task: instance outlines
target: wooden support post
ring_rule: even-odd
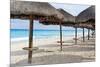
[[[92,31],[92,39],[93,37],[93,29]]]
[[[90,37],[90,29],[88,29],[88,41]]]
[[[59,22],[60,28],[60,49],[62,52],[62,26],[61,21]]]
[[[94,38],[94,31],[96,30],[92,30],[92,38]]]
[[[29,48],[33,48],[33,18],[34,17],[30,16],[30,22],[29,26],[30,24],[29,29]],[[32,50],[29,50],[28,57],[28,63],[32,63]]]
[[[84,27],[83,30],[83,42],[85,42],[84,31]]]
[[[77,27],[75,27],[75,44],[77,44]]]

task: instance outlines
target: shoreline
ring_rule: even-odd
[[[19,38],[11,38],[11,42],[16,42],[26,40],[28,40],[28,37],[21,37]]]
[[[21,37],[15,38],[11,38],[11,42],[17,42],[24,41],[28,41],[29,37],[28,36],[26,37]],[[46,37],[45,36],[43,37],[42,35],[42,38],[35,38],[33,35],[33,39],[41,39],[54,38],[59,38],[59,36],[55,36],[49,37],[50,36]],[[67,35],[66,36],[62,36],[63,38],[67,37],[65,38],[70,38],[71,37],[72,38],[73,37],[74,39],[75,35],[69,35],[71,36]],[[82,37],[82,34],[80,32],[78,35],[78,38]]]

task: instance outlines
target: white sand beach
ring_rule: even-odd
[[[28,64],[28,51],[26,50],[24,50],[21,48],[28,47],[28,41],[26,40],[27,41],[11,42],[11,65],[12,67],[16,66],[31,65],[49,64],[68,63],[86,62],[91,62],[95,61],[95,38],[90,38],[90,40],[87,40],[87,37],[85,37],[85,42],[82,42],[82,38],[79,38],[78,43],[79,44],[75,44],[73,39],[73,35],[72,37],[63,37],[63,42],[64,40],[63,47],[63,51],[59,51],[60,49],[60,44],[56,42],[60,40],[59,39],[58,37],[53,38],[41,39],[37,39],[33,40],[33,47],[38,47],[39,49],[35,51],[33,51],[32,62],[32,64]]]

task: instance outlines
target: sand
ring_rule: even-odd
[[[82,42],[82,38],[79,38],[78,43],[79,44],[75,44],[73,38],[74,37],[67,37],[69,38],[65,37],[63,39],[64,43],[63,44],[63,51],[59,51],[60,49],[59,43],[56,42],[59,41],[59,38],[57,37],[54,38],[40,39],[38,39],[34,40],[33,46],[36,47],[40,48],[39,49],[35,51],[33,51],[32,62],[32,64],[29,64],[27,63],[28,59],[28,51],[21,49],[24,47],[28,47],[28,41],[27,41],[11,42],[11,65],[12,67],[16,66],[33,65],[48,64],[56,64],[67,63],[71,63],[86,62],[91,62],[95,61],[95,38],[90,38],[90,40],[87,40],[87,37],[85,37],[86,41],[84,42]]]

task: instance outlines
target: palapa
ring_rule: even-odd
[[[89,33],[89,29],[95,29],[95,6],[93,5],[89,7],[80,13],[76,18],[76,22],[78,25],[78,27],[82,27],[83,29],[83,42],[85,40],[84,37],[84,28],[88,28],[88,41],[89,39],[89,35],[90,37]]]
[[[33,20],[37,20],[35,19],[41,20],[43,18],[51,18],[57,20],[61,20],[63,16],[58,12],[60,11],[58,11],[52,6],[48,3],[42,2],[37,2],[25,1],[11,0],[10,5],[11,3],[10,8],[11,18],[27,19],[31,20],[30,21],[29,34],[29,47],[27,49],[29,50],[28,59],[28,63],[32,63],[32,56],[33,42]]]

